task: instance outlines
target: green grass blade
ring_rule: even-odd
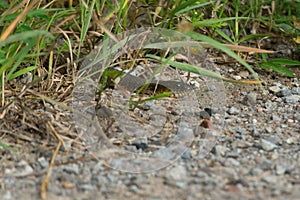
[[[12,151],[16,151],[16,149],[15,149],[12,147],[11,147],[8,145],[4,143],[3,144],[0,140],[0,147],[1,147],[7,150]]]
[[[227,41],[231,43],[234,43],[234,41],[232,41],[232,39],[228,36],[221,30],[219,29],[214,30],[217,32],[215,33],[217,33]]]
[[[184,71],[193,73],[209,77],[221,80],[228,81],[229,81],[228,79],[222,76],[221,75],[206,69],[202,68],[192,65],[184,63],[174,61],[170,61],[170,59],[166,59],[158,56],[148,54],[148,55],[145,56],[162,62],[166,64],[168,64],[176,68],[180,69]]]
[[[172,17],[177,13],[184,9],[188,8],[188,7],[193,5],[199,0],[189,0],[185,2],[180,2],[174,9],[169,12],[169,16]]]
[[[286,59],[274,59],[267,61],[270,62],[274,64],[280,65],[295,66],[300,66],[300,62],[298,61]]]
[[[10,66],[8,66],[9,68],[9,72],[6,77],[6,81],[12,79],[11,76],[14,73],[18,66],[20,66],[20,65],[23,60],[28,54],[36,43],[36,40],[32,40],[29,44],[25,46],[12,58],[14,62],[14,60],[16,60],[13,66],[10,69]],[[20,73],[16,73],[21,75]]]
[[[32,30],[34,31],[29,31],[20,33],[16,33],[16,34],[10,36],[4,40],[2,41],[0,41],[0,47],[4,46],[8,44],[20,41],[24,41],[30,38],[34,38],[42,36],[52,38],[50,39],[54,39],[54,36],[50,33],[46,31],[40,30]]]
[[[175,15],[180,15],[180,14],[189,12],[191,10],[206,6],[214,3],[214,1],[210,1],[208,2],[201,3],[191,6],[187,6],[185,7],[181,6],[178,8],[176,9],[180,9],[176,12],[175,11]],[[193,3],[194,3],[194,1],[190,2]]]
[[[250,19],[247,17],[227,17],[229,18],[216,19],[212,19],[204,20],[192,23],[194,24],[192,25],[196,28],[201,27],[219,27],[220,25],[218,24],[223,23],[224,23],[228,21],[235,20],[240,19],[238,20],[245,19]],[[225,23],[224,25],[226,25]]]
[[[260,63],[259,66],[260,67],[264,69],[270,69],[278,73],[284,74],[285,75],[289,77],[294,77],[294,72],[282,66],[275,64],[271,62],[262,62],[264,63]]]
[[[207,36],[194,32],[189,32],[191,33],[187,33],[187,35],[196,40],[200,40],[201,41],[207,42],[211,45],[227,54],[228,55],[235,59],[239,62],[244,66],[245,66],[247,70],[251,72],[255,78],[256,82],[257,80],[259,84],[261,88],[263,88],[262,87],[261,83],[257,74],[249,64],[228,48],[224,46],[224,45],[213,39]]]
[[[28,72],[35,70],[37,67],[35,66],[29,66],[31,67],[27,67],[23,69],[19,70],[11,75],[12,76],[9,76],[8,80],[11,80],[17,77],[27,73]]]
[[[88,12],[86,14],[86,9],[81,8],[83,9],[81,14],[83,27],[82,28],[80,36],[80,41],[78,49],[78,53],[77,58],[79,58],[81,47],[84,41],[84,37],[85,38],[88,31],[89,26],[91,21],[92,16],[95,3],[95,0],[92,0],[92,2],[89,6]],[[87,4],[88,5],[89,1]]]

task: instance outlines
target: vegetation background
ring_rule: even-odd
[[[76,74],[82,60],[91,50],[105,39],[122,32],[140,27],[160,27],[179,31],[206,44],[212,45],[207,47],[217,63],[245,67],[254,75],[267,74],[273,77],[299,77],[300,52],[300,1],[278,0],[235,0],[231,1],[223,0],[210,1],[200,0],[137,0],[133,1],[125,0],[14,0],[0,0],[0,88],[1,96],[0,119],[0,151],[15,151],[36,142],[36,145],[44,145],[46,149],[55,147],[58,141],[76,137],[75,135],[68,135],[69,124],[59,122],[64,109],[68,109],[71,94]],[[55,122],[44,116],[43,112],[48,109],[47,104],[53,105],[51,112]],[[253,83],[253,80],[241,80],[240,82]],[[225,75],[224,80],[231,79]]]

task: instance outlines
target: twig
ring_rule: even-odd
[[[55,150],[51,159],[51,161],[48,169],[47,172],[46,176],[43,181],[41,187],[40,191],[41,193],[41,197],[43,200],[46,199],[47,195],[47,191],[49,180],[50,174],[53,168],[55,159],[62,144],[61,141],[59,141],[57,146]]]

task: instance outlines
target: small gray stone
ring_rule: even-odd
[[[277,114],[272,114],[272,119],[273,121],[277,121],[277,122],[281,121],[281,120],[280,116],[276,115]]]
[[[77,175],[78,173],[79,175],[79,170],[80,172],[78,165],[76,164],[70,164],[68,165],[62,166],[62,169],[65,171],[69,173],[73,173]]]
[[[44,158],[46,157],[41,157],[37,159],[39,160],[38,161],[42,168],[47,168],[49,166],[49,162]]]
[[[227,151],[227,147],[221,145],[217,145],[214,147],[215,153],[218,157],[219,156],[225,156],[225,155]]]
[[[246,132],[244,128],[239,128],[236,130],[238,134],[243,135],[245,135],[245,131]]]
[[[140,191],[138,187],[134,184],[129,187],[130,191],[134,192],[135,193],[139,193]]]
[[[228,158],[227,160],[226,158],[225,165],[226,166],[236,166],[234,167],[240,166],[240,162],[236,159],[232,158]]]
[[[276,167],[276,173],[277,175],[281,175],[285,173],[286,169],[284,166],[284,165],[277,164]]]
[[[187,182],[185,181],[179,181],[174,184],[179,188],[186,188],[187,184]]]
[[[273,86],[269,87],[269,90],[274,93],[276,93],[280,91],[282,89],[278,86]]]
[[[32,173],[34,171],[32,167],[24,160],[21,160],[18,164],[17,162],[17,167],[18,173],[23,174],[23,175]]]
[[[231,151],[226,153],[227,157],[235,158],[239,157],[239,153],[235,151]]]
[[[263,170],[268,170],[272,169],[272,165],[273,165],[272,161],[268,160],[265,160],[261,163],[260,168]]]
[[[291,104],[295,104],[300,101],[300,95],[290,95],[292,96],[285,97],[284,100],[285,102]]]
[[[261,145],[262,149],[264,149],[266,151],[270,151],[278,147],[277,146],[277,145],[267,140],[263,139],[261,139]]]
[[[248,92],[243,92],[242,90],[241,95],[247,96]]]
[[[236,169],[232,168],[224,168],[223,170],[225,175],[226,174],[229,178],[230,176],[230,179],[234,180],[238,180],[239,178],[238,173],[237,175]],[[231,166],[233,165],[228,165]]]
[[[286,140],[287,144],[291,144],[289,145],[293,144],[297,144],[298,142],[296,137],[291,137]]]
[[[181,165],[177,165],[179,166],[176,166],[168,171],[166,175],[167,178],[172,179],[176,181],[180,181],[186,178],[187,173],[185,167]]]
[[[269,184],[276,184],[277,180],[275,176],[266,176],[262,178],[263,181]]]
[[[110,182],[116,182],[120,179],[118,177],[112,174],[108,174],[107,177]]]
[[[272,86],[277,86],[281,87],[283,85],[279,82],[274,82],[273,81]]]
[[[259,175],[263,173],[263,170],[260,168],[256,167],[256,168],[251,169],[249,173],[249,174],[254,175]]]
[[[234,115],[236,115],[240,113],[240,110],[237,108],[233,106],[229,109],[228,113],[229,111],[229,114]]]
[[[264,139],[277,145],[280,144],[282,144],[282,140],[279,136],[279,135],[274,134],[272,135],[263,137],[263,139]]]
[[[232,78],[236,80],[241,80],[242,79],[241,76],[237,75],[233,75]]]
[[[300,95],[300,87],[293,87],[292,90],[292,94],[299,95]]]
[[[234,147],[242,148],[246,148],[253,145],[251,143],[244,140],[241,140],[239,139],[235,141],[232,143],[233,148]]]
[[[204,111],[201,111],[200,114],[200,118],[203,119],[210,119],[211,116],[210,116],[208,112]]]
[[[190,149],[188,149],[182,154],[181,158],[186,159],[190,159],[191,157],[191,153]]]
[[[282,129],[279,127],[278,126],[275,130],[276,135],[277,134],[281,134],[282,133]]]
[[[272,133],[273,130],[272,127],[266,126],[268,127],[265,127],[266,132],[268,133]]]
[[[89,184],[82,184],[84,185],[80,185],[79,188],[82,190],[88,191],[92,191],[96,189],[96,186]]]
[[[276,94],[277,97],[286,97],[292,95],[292,94],[291,90],[285,89],[283,89],[278,92]]]
[[[248,105],[255,105],[257,100],[257,94],[253,92],[250,92],[246,97],[247,99],[246,100]]]

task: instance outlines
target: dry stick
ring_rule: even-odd
[[[2,41],[7,38],[14,29],[19,22],[24,18],[26,14],[38,1],[39,0],[36,0],[32,2],[32,3],[25,7],[25,8],[18,16],[10,25],[3,33],[0,38],[0,41]],[[28,0],[28,4],[29,2],[29,0]]]
[[[53,168],[55,159],[62,144],[60,140],[59,140],[58,144],[55,150],[51,159],[51,161],[48,169],[47,172],[46,176],[43,181],[41,187],[40,191],[41,193],[41,197],[42,199],[46,199],[47,195],[47,189],[49,181],[50,174]]]
[[[62,138],[57,132],[53,126],[50,122],[49,120],[47,123],[50,128],[51,129],[53,134],[58,141],[62,143],[63,147],[66,149],[65,143],[64,142]]]
[[[46,199],[47,194],[46,190],[47,191],[49,180],[50,174],[55,164],[54,162],[59,150],[62,144],[63,145],[65,149],[65,145],[63,140],[59,134],[57,132],[51,123],[48,121],[47,123],[51,130],[51,131],[55,137],[58,141],[58,144],[51,159],[51,161],[49,167],[47,171],[46,177],[44,179],[41,186],[41,197],[42,199]]]
[[[243,46],[228,44],[223,44],[223,46],[224,46],[230,49],[230,50],[243,52],[254,53],[275,53],[274,51],[262,49],[256,48],[251,47]],[[215,47],[210,44],[206,42],[199,42],[201,45],[202,46],[206,48],[213,48]]]

